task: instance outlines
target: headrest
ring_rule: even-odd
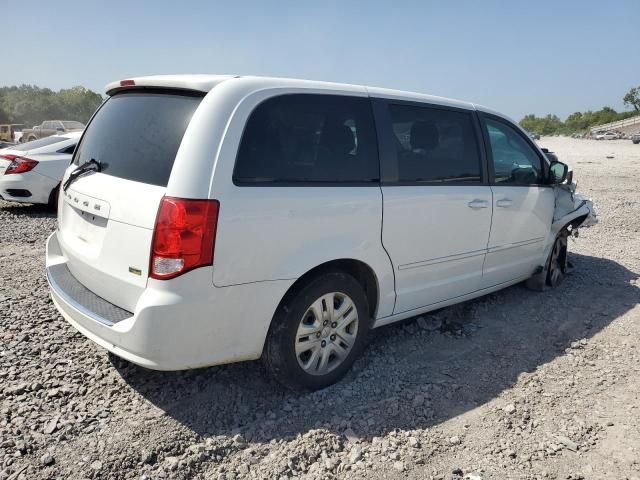
[[[417,121],[412,126],[410,132],[410,144],[412,149],[431,149],[437,147],[439,142],[439,133],[437,127],[432,122],[426,121]]]
[[[325,126],[322,136],[322,144],[335,154],[342,155],[348,154],[356,148],[355,137],[351,128],[345,125],[332,125],[328,126]]]

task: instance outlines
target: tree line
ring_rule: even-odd
[[[543,117],[538,117],[533,114],[528,114],[520,121],[520,125],[527,130],[542,135],[562,134],[587,133],[591,127],[616,121],[625,119],[640,114],[640,86],[631,89],[623,98],[624,105],[634,108],[632,111],[618,112],[610,107],[604,107],[600,110],[596,111],[576,112],[571,114],[563,121],[556,115],[549,114]]]
[[[39,124],[46,120],[74,120],[86,123],[103,100],[101,95],[81,86],[56,91],[31,85],[0,87],[0,123],[22,123],[29,127]],[[576,112],[570,115],[563,121],[556,115],[551,114],[541,117],[531,114],[526,115],[520,122],[521,126],[527,130],[543,135],[560,134],[585,133],[593,126],[623,119],[640,114],[640,86],[631,89],[623,98],[624,105],[633,107],[634,111],[618,112],[609,106],[597,111]]]
[[[42,88],[32,85],[22,85],[20,86],[0,87],[0,123],[17,123],[24,124],[28,127],[39,124],[46,120],[74,120],[86,123],[103,100],[102,95],[80,86],[56,91],[46,88]]]

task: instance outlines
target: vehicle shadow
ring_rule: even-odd
[[[8,213],[12,215],[21,216],[26,216],[36,218],[56,218],[56,211],[51,206],[40,204],[26,204],[10,202],[5,200],[0,200],[0,211]]]
[[[270,382],[259,361],[176,373],[151,372],[113,357],[112,361],[126,382],[166,414],[200,435],[209,436],[240,432],[248,439],[259,442],[292,437],[320,427],[339,434],[350,428],[358,436],[367,438],[396,429],[415,429],[436,425],[489,401],[514,384],[523,372],[530,372],[564,354],[573,342],[591,338],[638,303],[640,290],[632,283],[639,275],[611,260],[571,253],[571,260],[577,269],[559,288],[538,293],[527,290],[520,285],[425,316],[427,329],[420,328],[417,321],[377,329],[365,354],[343,382],[318,392],[296,395]]]

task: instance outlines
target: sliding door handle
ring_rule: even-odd
[[[489,207],[489,203],[488,201],[477,199],[475,199],[467,203],[468,207],[469,207],[475,210],[478,209],[488,208]]]
[[[512,200],[507,198],[505,198],[497,201],[496,204],[497,207],[507,208],[511,206],[512,204]]]

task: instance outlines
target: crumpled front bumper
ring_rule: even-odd
[[[590,227],[598,223],[597,214],[592,200],[581,195],[575,193],[576,187],[576,183],[558,185],[554,187],[555,199],[555,206],[553,220],[553,226],[561,228],[570,224],[576,219],[583,218],[581,222],[577,223],[573,223],[573,228],[579,228]]]
[[[580,223],[579,227],[582,228],[594,226],[598,223],[597,213],[592,200],[588,198],[583,197],[578,194],[574,194],[574,201],[577,209],[586,208],[588,211],[587,215],[581,223]]]

